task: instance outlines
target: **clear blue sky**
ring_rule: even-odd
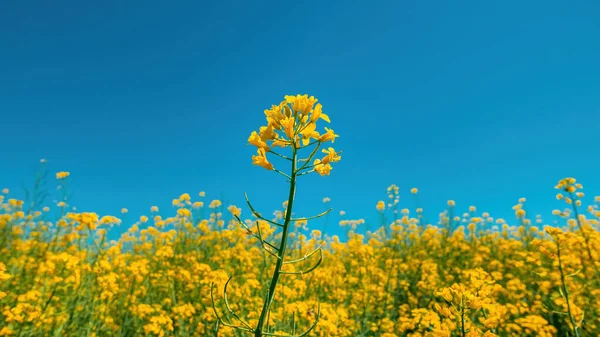
[[[171,215],[170,201],[186,191],[196,198],[199,191],[206,191],[208,200],[221,197],[241,207],[245,191],[263,213],[269,214],[287,198],[285,181],[275,174],[250,164],[255,149],[246,143],[250,133],[265,123],[263,110],[278,102],[287,94],[306,93],[318,97],[332,120],[331,126],[340,136],[335,144],[344,154],[330,177],[308,176],[299,183],[297,215],[311,215],[323,210],[322,197],[331,197],[335,213],[345,209],[348,218],[376,219],[375,202],[386,198],[386,188],[393,183],[401,187],[401,206],[414,208],[409,189],[419,187],[422,207],[433,221],[449,199],[455,199],[460,212],[472,204],[495,215],[513,219],[512,207],[519,197],[528,197],[530,211],[550,217],[550,211],[562,205],[554,199],[553,185],[564,176],[576,176],[590,196],[600,194],[598,135],[600,123],[600,4],[596,1],[458,1],[269,1],[5,1],[0,7],[0,122],[2,133],[0,156],[0,188],[6,187],[22,197],[21,182],[31,187],[38,160],[46,157],[51,172],[70,170],[73,203],[79,210],[118,215],[122,206],[130,209],[130,218],[149,213],[150,206],[159,205],[162,215]]]

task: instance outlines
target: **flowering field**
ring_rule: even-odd
[[[35,190],[29,202],[13,199],[6,189],[0,197],[0,336],[450,336],[600,336],[600,238],[598,227],[600,197],[585,198],[582,186],[571,177],[559,181],[557,198],[565,200],[565,210],[555,211],[552,226],[544,226],[538,218],[528,216],[523,198],[515,207],[515,226],[472,208],[468,214],[455,214],[452,200],[434,224],[422,223],[422,210],[398,209],[398,186],[389,186],[387,196],[391,203],[379,202],[375,207],[391,220],[376,231],[359,235],[360,220],[347,220],[340,223],[348,232],[347,242],[312,229],[310,221],[327,213],[301,218],[292,218],[296,182],[303,174],[329,175],[342,156],[331,147],[318,152],[321,145],[335,140],[337,136],[330,128],[317,132],[317,123],[330,121],[312,96],[291,96],[266,111],[267,124],[249,136],[249,143],[258,147],[252,163],[286,178],[290,184],[289,198],[274,218],[266,218],[248,202],[248,213],[239,207],[184,194],[173,201],[174,214],[161,216],[155,206],[136,223],[128,224],[119,240],[107,240],[108,230],[122,221],[114,216],[69,212],[67,199],[49,208],[38,201],[43,193]],[[55,179],[64,186],[69,179],[69,172],[58,172]],[[290,153],[275,152],[275,146]]]

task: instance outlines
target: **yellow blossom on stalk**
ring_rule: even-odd
[[[313,96],[308,97],[308,95],[301,95],[299,94],[295,96],[288,95],[284,96],[286,102],[292,104],[292,109],[297,112],[303,115],[307,114],[312,110],[314,105],[318,100]]]
[[[335,138],[339,137],[339,135],[335,134],[333,130],[326,127],[325,128],[326,132],[322,135],[319,137],[319,141],[323,142],[327,142],[330,141],[333,143],[335,142]]]
[[[320,134],[316,130],[316,123],[310,123],[301,131],[302,137],[302,142],[303,146],[307,146],[310,142],[311,138],[316,139],[320,138]]]
[[[261,148],[265,150],[265,151],[269,151],[270,149],[268,145],[262,139],[256,131],[253,131],[248,140],[249,143],[259,148]]]
[[[128,209],[126,208],[122,208],[121,211],[122,214],[124,214],[128,212]]]
[[[282,126],[286,136],[290,139],[294,139],[295,118],[292,116],[285,118],[280,122]]]
[[[57,173],[56,174],[56,179],[60,180],[63,179],[64,179],[71,175],[70,174],[69,172],[62,171]]]
[[[2,191],[3,194],[8,194],[9,193],[9,189],[8,188],[4,188]]]
[[[234,215],[239,217],[241,214],[241,209],[236,207],[237,206],[232,205],[228,207],[228,210]]]
[[[260,166],[268,170],[273,170],[273,165],[268,161],[266,157],[266,153],[264,148],[260,148],[257,150],[258,156],[252,156],[253,164],[256,165]]]
[[[324,149],[321,151],[327,155],[321,159],[321,163],[323,164],[327,164],[331,162],[337,162],[342,159],[341,158],[337,152],[331,147],[327,148],[329,149]]]
[[[315,108],[311,116],[310,122],[315,123],[318,119],[322,119],[327,122],[329,123],[330,121],[329,117],[326,114],[322,113],[322,106],[319,102],[315,107]]]
[[[411,194],[417,194],[418,193],[418,189],[417,188],[413,188],[410,190]]]
[[[321,134],[317,129],[317,123],[320,119],[330,123],[329,117],[323,113],[323,108],[321,104],[316,104],[317,99],[312,96],[304,95],[286,95],[280,105],[272,105],[271,109],[265,110],[267,125],[260,127],[258,132],[253,131],[248,138],[249,143],[257,147],[257,155],[252,156],[253,164],[269,170],[274,170],[273,164],[268,160],[267,155],[273,154],[286,158],[280,154],[274,152],[273,147],[285,148],[294,147],[296,150],[317,143],[334,142],[337,136],[332,129],[325,128],[325,133]],[[332,167],[329,163],[338,161],[340,158],[334,150],[327,158],[315,159],[312,166],[314,170],[322,176],[329,175]],[[309,159],[314,159],[312,154]]]
[[[261,126],[259,129],[259,133],[260,135],[261,141],[274,140],[277,138],[277,134],[275,132],[273,125],[268,125],[266,126]]]
[[[316,172],[320,174],[322,176],[329,175],[331,171],[332,167],[329,163],[325,164],[322,163],[320,159],[316,159],[313,164],[315,168],[314,168]]]
[[[455,206],[455,201],[453,200],[448,200],[447,204],[449,204],[447,205],[451,207]]]
[[[379,201],[376,206],[376,209],[379,211],[383,211],[385,208],[385,202],[383,201]]]

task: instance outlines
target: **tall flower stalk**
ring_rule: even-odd
[[[306,221],[321,217],[328,213],[331,209],[312,217],[292,218],[298,177],[315,172],[322,176],[329,175],[332,169],[332,163],[338,162],[342,156],[331,147],[320,151],[325,155],[320,158],[315,158],[322,145],[327,142],[333,143],[338,136],[332,129],[326,128],[324,133],[317,132],[317,122],[321,120],[330,123],[329,117],[322,112],[322,105],[312,96],[304,95],[288,96],[278,105],[274,105],[265,111],[267,125],[260,127],[258,132],[253,131],[247,142],[257,147],[257,156],[252,156],[253,164],[275,172],[286,178],[289,184],[289,193],[283,223],[279,223],[265,218],[254,208],[246,195],[246,200],[252,212],[258,219],[255,227],[249,228],[238,216],[234,215],[247,232],[257,238],[262,248],[276,259],[276,263],[256,326],[249,324],[232,310],[227,299],[227,288],[232,278],[226,282],[224,289],[224,300],[228,313],[237,323],[220,316],[213,301],[213,308],[218,320],[218,324],[249,333],[256,337],[267,336],[304,336],[314,329],[320,316],[320,307],[315,322],[304,332],[297,334],[293,326],[291,335],[283,335],[270,332],[268,326],[269,314],[281,275],[301,275],[311,272],[319,266],[323,258],[321,248],[305,254],[302,258],[294,260],[286,260],[287,242],[291,225],[297,221]],[[266,239],[261,232],[259,220],[264,221],[281,229],[281,239],[277,244]],[[312,266],[296,271],[286,271],[284,266],[301,263],[318,254],[318,259]],[[289,174],[274,167],[267,155],[274,155],[290,164]],[[312,149],[307,158],[300,158],[300,151],[307,149]],[[290,154],[284,154],[273,150],[274,146],[289,150]],[[214,283],[211,289],[211,296]]]

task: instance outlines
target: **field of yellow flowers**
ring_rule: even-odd
[[[318,151],[322,144],[335,141],[337,135],[328,127],[324,133],[316,131],[317,122],[330,122],[313,96],[291,96],[266,111],[267,124],[251,134],[248,142],[258,148],[253,163],[289,181],[290,196],[273,218],[266,218],[248,202],[248,215],[236,206],[206,200],[203,193],[194,198],[187,193],[173,200],[174,214],[161,216],[157,207],[124,230],[119,240],[107,240],[108,229],[122,223],[118,217],[68,211],[68,199],[52,206],[60,215],[53,218],[51,209],[38,203],[14,199],[6,189],[0,196],[0,336],[439,336],[600,336],[600,236],[598,229],[600,197],[587,199],[574,178],[559,180],[557,198],[565,201],[565,210],[555,211],[553,226],[543,226],[540,218],[531,218],[525,211],[523,198],[515,207],[516,226],[472,208],[466,214],[455,214],[452,200],[435,225],[423,223],[422,210],[398,209],[398,186],[391,185],[386,192],[392,203],[378,202],[376,208],[391,220],[375,231],[359,234],[363,220],[345,220],[339,224],[348,231],[347,241],[311,229],[311,220],[327,213],[301,218],[292,218],[296,184],[303,174],[329,175],[342,156],[331,147]],[[69,180],[68,171],[55,174],[60,185]],[[275,146],[290,153],[275,152]]]

